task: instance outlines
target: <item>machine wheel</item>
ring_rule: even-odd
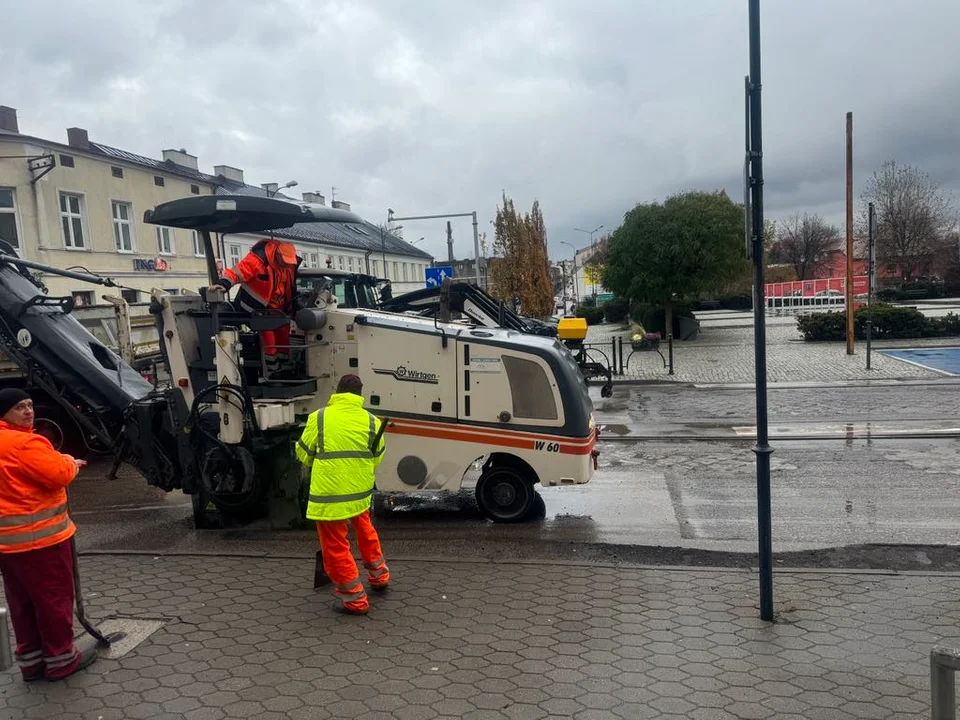
[[[543,521],[546,517],[546,507],[545,502],[541,494],[534,491],[535,499],[532,504],[529,515],[526,519],[532,522],[537,521],[535,522]]]
[[[476,490],[477,503],[483,515],[494,522],[507,523],[514,523],[526,520],[535,506],[536,500],[539,496],[534,489],[532,484],[515,468],[507,466],[493,466],[485,470],[478,483]]]
[[[612,397],[613,393],[613,389],[612,385],[608,383],[604,385],[601,389],[601,398],[608,398]]]
[[[48,439],[56,451],[65,452],[80,457],[84,455],[86,449],[83,444],[81,432],[75,421],[60,407],[46,403],[38,403],[35,408],[35,419],[34,424],[36,433]]]

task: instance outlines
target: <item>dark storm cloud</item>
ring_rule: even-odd
[[[244,168],[251,183],[299,181],[301,190],[338,188],[338,195],[377,222],[390,206],[400,214],[478,211],[486,231],[503,189],[526,209],[538,197],[546,214],[551,247],[587,241],[575,228],[614,227],[633,204],[689,188],[722,188],[740,198],[743,139],[742,81],[747,68],[746,0],[592,0],[487,0],[418,0],[401,4],[390,0],[239,0],[229,3],[152,0],[61,2],[38,0],[6,7],[0,57],[0,103],[19,107],[23,131],[62,140],[67,126],[86,126],[94,139],[154,156],[164,147],[184,147],[198,155],[205,170],[220,162]],[[888,158],[921,166],[948,189],[959,190],[960,50],[953,37],[960,22],[960,4],[953,0],[763,1],[765,167],[767,208],[773,218],[804,210],[823,213],[835,224],[843,218],[844,114],[855,111],[857,194],[872,170]],[[405,223],[408,237],[426,236],[425,249],[443,256],[443,223]],[[471,253],[469,221],[454,222],[457,253]]]

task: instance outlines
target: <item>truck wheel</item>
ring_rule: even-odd
[[[478,481],[476,491],[477,503],[482,513],[490,520],[501,523],[516,523],[527,519],[535,505],[538,495],[529,481],[514,468],[505,466],[493,466],[486,470]]]
[[[36,433],[48,439],[56,451],[69,453],[78,457],[82,457],[87,449],[83,445],[81,432],[75,421],[62,408],[45,403],[40,403],[35,408],[35,416],[34,427]]]

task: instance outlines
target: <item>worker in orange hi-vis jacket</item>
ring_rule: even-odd
[[[296,270],[301,261],[291,243],[274,239],[265,239],[256,243],[251,250],[235,267],[224,271],[219,284],[211,287],[228,291],[233,285],[240,285],[240,290],[235,303],[239,309],[249,312],[265,309],[279,310],[292,317],[294,312],[294,299],[296,291]],[[286,324],[276,329],[259,331],[266,363],[265,373],[272,374],[278,370],[280,362],[289,356],[290,334],[290,325]]]
[[[56,451],[47,438],[33,432],[34,413],[32,400],[25,391],[15,388],[0,389],[0,571],[16,639],[16,659],[24,680],[62,679],[91,664],[98,657],[95,644],[79,651],[73,637],[74,561],[71,541],[76,529],[68,513],[66,488],[75,478],[83,462]]]

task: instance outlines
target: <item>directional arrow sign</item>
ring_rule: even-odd
[[[442,267],[425,268],[426,288],[438,287],[442,284],[444,279],[452,279],[454,275],[452,266],[440,266]]]

